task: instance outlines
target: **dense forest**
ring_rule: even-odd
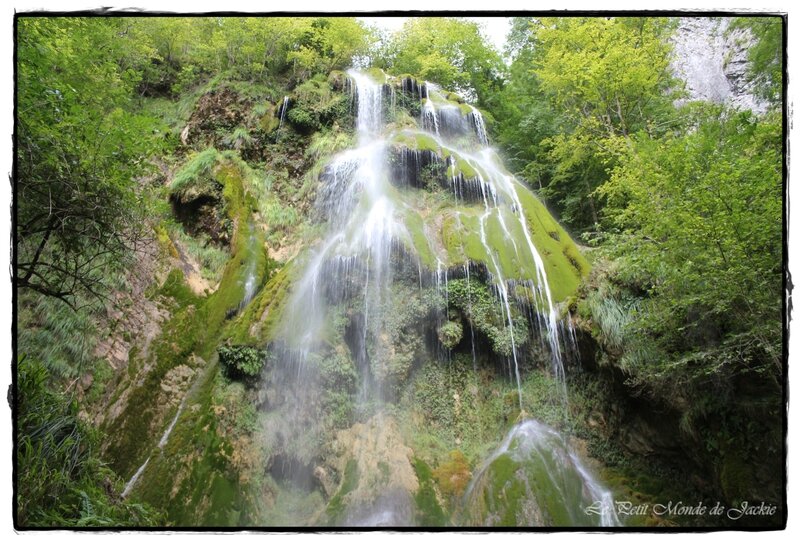
[[[783,19],[776,17],[685,19],[661,17],[515,17],[501,51],[470,18],[410,18],[394,33],[367,19],[344,17],[47,17],[17,14],[13,283],[16,306],[14,414],[17,527],[264,526],[286,527],[515,526],[782,527],[785,523]],[[723,81],[757,108],[697,95],[684,73],[698,58],[681,56],[681,39],[714,44],[692,55],[718,54]],[[679,511],[697,503],[726,512]]]

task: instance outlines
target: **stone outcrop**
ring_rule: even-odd
[[[738,109],[748,109],[760,114],[766,111],[768,105],[753,93],[752,83],[747,79],[748,51],[753,43],[753,36],[745,29],[730,29],[732,18],[689,17],[681,19],[672,39],[674,48],[672,65],[675,75],[684,81],[688,96],[677,103],[684,103],[688,101],[701,100],[730,105]]]

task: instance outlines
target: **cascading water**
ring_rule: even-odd
[[[340,483],[354,493],[325,511],[330,523],[340,525],[413,525],[416,521],[410,501],[417,484],[401,442],[388,403],[396,399],[397,385],[422,358],[450,358],[450,350],[463,339],[451,318],[462,317],[459,310],[451,311],[450,288],[466,278],[466,312],[473,367],[478,367],[472,288],[486,282],[496,296],[499,330],[487,334],[497,352],[502,354],[515,385],[520,413],[526,411],[520,373],[522,361],[530,357],[528,336],[539,334],[556,379],[564,385],[564,369],[561,349],[572,335],[561,327],[544,260],[529,229],[534,218],[525,213],[533,198],[502,166],[489,144],[483,119],[477,108],[448,101],[434,84],[402,79],[399,91],[421,103],[419,123],[424,130],[391,130],[384,127],[385,95],[389,95],[388,111],[395,112],[396,99],[392,88],[364,73],[349,71],[348,75],[356,109],[357,147],[334,156],[321,174],[316,209],[327,230],[309,255],[302,276],[296,283],[271,349],[277,361],[270,380],[275,396],[268,396],[267,447],[296,455],[296,468],[310,470],[321,454],[319,414],[328,394],[322,368],[338,359],[355,367],[354,417],[363,421],[337,437],[356,439],[348,468],[361,473]],[[585,466],[554,431],[530,420],[516,425],[493,457],[476,473],[467,500],[482,497],[491,463],[517,449],[546,449],[559,459],[548,462],[552,475],[579,479],[587,495],[598,498],[602,491]],[[451,192],[459,210],[443,212],[438,222],[448,224],[464,240],[456,247],[429,231],[421,216],[431,211],[416,204],[412,191],[428,189],[435,182]],[[378,479],[369,477],[377,456],[393,457],[382,462],[389,473]],[[585,499],[562,502],[574,514]],[[602,525],[613,525],[616,518],[602,515]],[[280,475],[287,479],[297,476],[282,467]],[[536,460],[533,452],[515,459]],[[560,479],[550,476],[556,488]]]
[[[545,524],[553,526],[593,526],[612,527],[621,525],[614,508],[613,496],[590,472],[559,432],[537,421],[527,420],[513,427],[500,446],[478,470],[465,494],[466,524],[476,526],[498,526],[503,525],[536,526]],[[511,493],[523,494],[511,505],[507,504]]]

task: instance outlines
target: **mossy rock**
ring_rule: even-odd
[[[587,490],[586,482],[578,467],[574,465],[574,456],[560,437],[549,429],[536,429],[529,433],[530,426],[544,427],[532,420],[516,426],[506,450],[498,455],[487,465],[478,472],[470,492],[466,497],[466,522],[474,526],[509,527],[521,526],[534,527],[588,527],[600,525],[600,516],[584,512],[586,508],[594,503],[592,494]]]

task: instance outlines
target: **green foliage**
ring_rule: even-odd
[[[778,17],[741,17],[734,20],[729,30],[742,29],[748,29],[755,40],[755,44],[748,49],[748,59],[749,63],[747,75],[749,82],[753,83],[757,94],[775,105],[780,105],[782,101],[783,67],[783,21]]]
[[[151,61],[143,66],[143,77],[138,89],[142,94],[153,95],[175,94],[194,84],[203,76],[225,72],[237,80],[259,82],[291,70],[296,81],[318,73],[324,73],[350,65],[352,56],[364,54],[370,42],[370,36],[356,19],[341,17],[168,17],[126,18],[135,37],[152,47]]]
[[[15,285],[61,299],[75,307],[74,294],[83,293],[104,298],[108,288],[102,274],[111,269],[123,269],[132,256],[132,249],[146,232],[148,205],[137,193],[134,179],[148,170],[148,159],[158,148],[158,124],[149,118],[131,113],[129,107],[139,68],[149,55],[147,46],[128,40],[117,40],[127,24],[121,19],[108,18],[20,17],[17,30],[18,78],[19,86],[16,161],[16,188],[19,195],[16,221],[18,245]]]
[[[433,465],[446,461],[451,451],[458,448],[469,463],[477,463],[495,446],[503,433],[497,429],[514,421],[519,412],[517,401],[510,407],[503,399],[504,394],[513,390],[515,385],[503,377],[496,377],[492,370],[475,369],[470,355],[454,354],[450,363],[427,363],[415,372],[399,403],[408,413],[409,445],[415,449],[415,456]]]
[[[153,526],[159,522],[160,516],[148,506],[119,500],[116,496],[122,481],[96,457],[96,449],[99,442],[98,434],[77,418],[77,405],[67,397],[48,388],[48,371],[40,362],[23,356],[18,362],[17,398],[18,402],[17,449],[18,494],[16,502],[19,524],[23,526],[78,527],[129,526]]]
[[[595,197],[594,190],[607,179],[607,169],[618,156],[619,139],[641,130],[661,134],[675,116],[669,89],[676,86],[671,76],[669,35],[674,24],[670,19],[653,17],[569,18],[516,19],[512,29],[512,41],[515,57],[510,70],[510,79],[493,113],[501,120],[498,128],[499,140],[507,149],[515,169],[553,205],[563,221],[576,229],[592,229],[600,219],[601,206]]]
[[[448,281],[447,290],[447,298],[450,306],[462,311],[476,331],[484,334],[491,342],[493,350],[499,355],[508,356],[512,355],[512,331],[507,326],[507,320],[501,302],[489,289],[486,285],[477,280],[456,279]],[[512,306],[513,338],[514,343],[517,348],[523,347],[528,338],[528,328],[527,321]]]
[[[352,134],[337,129],[329,130],[324,129],[314,133],[304,153],[307,158],[316,162],[327,159],[335,154],[352,146],[354,142]]]
[[[265,363],[265,356],[264,352],[256,348],[245,346],[231,346],[223,345],[217,348],[219,359],[227,375],[233,379],[249,379],[258,376],[263,368]]]
[[[440,341],[447,349],[453,349],[461,341],[463,334],[463,328],[460,322],[450,320],[440,326],[437,332]]]
[[[635,138],[608,182],[598,191],[606,198],[609,236],[606,253],[619,259],[621,279],[647,294],[633,323],[635,332],[653,337],[663,349],[677,353],[677,359],[743,336],[761,353],[749,361],[748,356],[729,358],[723,347],[699,363],[678,363],[673,367],[685,373],[694,366],[697,374],[713,372],[732,362],[741,369],[765,368],[777,379],[781,374],[780,349],[781,241],[781,129],[776,118],[759,119],[748,113],[734,113],[711,107],[697,111],[697,127],[688,134],[654,139],[643,135]],[[657,373],[665,359],[649,368]]]
[[[351,65],[354,57],[366,55],[373,40],[373,35],[362,23],[354,18],[339,17],[300,18],[297,23],[302,29],[291,51],[285,57],[292,67],[292,73],[296,80],[305,80],[315,73],[326,74],[333,70],[341,70]]]
[[[20,351],[38,359],[46,366],[51,375],[59,379],[74,378],[83,374],[89,367],[93,359],[93,352],[97,339],[97,318],[101,317],[104,311],[98,303],[93,303],[81,310],[76,311],[66,304],[57,299],[29,292],[20,298],[18,345]]]
[[[247,148],[253,144],[254,139],[247,128],[239,125],[234,131],[224,136],[221,142],[227,147],[236,150],[241,150]]]
[[[336,122],[344,124],[347,120],[349,113],[349,102],[346,95],[340,92],[335,92],[325,77],[321,75],[306,81],[297,87],[294,92],[294,100],[287,113],[288,120],[299,129],[307,132],[318,130],[323,127],[332,127]]]
[[[414,73],[422,80],[428,80],[448,88],[453,88],[477,100],[482,106],[500,86],[504,67],[499,54],[484,40],[477,23],[459,18],[439,18],[424,17],[409,19],[391,42],[380,61],[394,74]]]
[[[355,395],[359,379],[355,366],[345,348],[343,344],[321,360],[319,367],[320,375],[323,388],[323,407],[329,424],[334,428],[343,429],[351,426],[356,400]]]

